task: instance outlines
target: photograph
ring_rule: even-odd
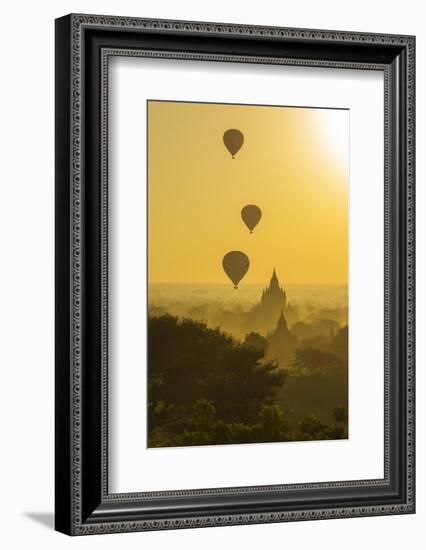
[[[348,363],[349,313],[348,309],[349,109],[147,100],[147,260],[148,280],[147,407],[149,448],[348,439]]]

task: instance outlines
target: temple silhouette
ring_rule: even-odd
[[[282,309],[275,328],[275,329],[267,335],[268,346],[266,354],[267,359],[277,360],[281,367],[290,365],[293,358],[293,352],[296,345],[296,339],[289,329]]]
[[[278,328],[277,323],[281,326],[280,322],[281,316],[287,328],[287,321],[291,324],[297,321],[297,316],[295,311],[287,299],[286,293],[284,289],[280,284],[275,268],[274,269],[269,284],[262,293],[260,303],[256,304],[247,314],[247,330],[252,330],[260,333],[266,336],[272,331]]]
[[[263,291],[260,304],[254,307],[262,311],[264,315],[268,316],[273,315],[276,319],[277,310],[286,308],[287,299],[285,290],[280,285],[275,268],[274,269],[269,286]]]

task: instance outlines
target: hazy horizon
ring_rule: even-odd
[[[161,285],[182,285],[191,286],[195,285],[200,286],[200,285],[213,286],[229,286],[228,282],[200,281],[191,281],[187,282],[175,281],[151,281],[147,284],[150,286]],[[348,285],[344,283],[336,283],[332,282],[316,283],[307,282],[297,283],[286,282],[281,286],[310,286],[314,287],[329,286],[335,286],[348,287]],[[253,282],[242,284],[237,288],[239,289],[245,286],[252,286],[267,285],[269,281],[263,282],[251,281]]]
[[[168,313],[182,317],[190,317],[211,321],[214,325],[220,317],[220,313],[229,312],[246,312],[260,302],[262,294],[268,286],[269,283],[252,283],[239,286],[237,290],[228,284],[220,283],[149,283],[148,288],[148,303],[151,313],[160,314]],[[318,285],[306,284],[284,284],[282,286],[286,293],[288,303],[297,309],[299,321],[316,317],[326,310],[335,310],[334,317],[342,325],[347,324],[348,310],[348,289],[347,285],[322,284]]]

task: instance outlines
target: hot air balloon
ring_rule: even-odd
[[[223,268],[226,274],[233,283],[236,290],[239,283],[244,276],[247,272],[249,267],[249,259],[245,253],[238,251],[232,251],[225,254],[222,262]]]
[[[223,139],[225,146],[234,159],[236,154],[242,146],[244,142],[244,137],[241,131],[234,129],[229,129],[223,134]]]
[[[252,234],[254,228],[256,227],[261,218],[262,213],[259,207],[255,205],[246,205],[241,212],[241,216],[243,221]]]

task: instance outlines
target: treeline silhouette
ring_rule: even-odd
[[[321,421],[304,397],[306,416],[295,416],[291,408],[283,406],[282,401],[286,401],[285,390],[292,378],[284,369],[280,369],[275,361],[265,361],[262,342],[250,337],[248,342],[242,343],[217,329],[210,329],[202,322],[165,315],[148,317],[148,446],[154,447],[225,444],[324,439],[338,439],[347,437],[347,415],[345,406],[334,407],[330,414],[331,421],[327,424]],[[319,356],[314,350],[295,350],[295,363],[300,365],[300,378],[341,378],[342,361],[334,355],[327,357],[322,351]]]

